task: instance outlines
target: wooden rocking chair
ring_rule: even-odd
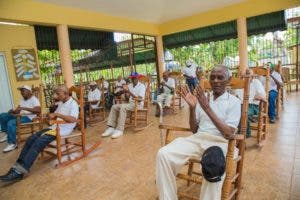
[[[251,129],[253,130],[257,130],[257,137],[256,135],[257,140],[257,144],[260,148],[264,143],[266,138],[266,136],[268,133],[269,120],[268,113],[268,101],[266,102],[260,101],[259,108],[259,113],[257,117],[257,123],[251,124]],[[255,68],[250,68],[252,69],[255,76],[261,76],[265,77],[266,82],[265,83],[266,100],[268,100],[269,88],[270,70],[269,68],[257,67],[253,67]]]
[[[37,87],[32,86],[32,94],[38,98],[40,103],[41,111],[37,116],[38,117],[33,118],[32,122],[25,123],[21,123],[20,120],[22,116],[26,116],[26,114],[17,114],[16,117],[16,127],[17,143],[21,143],[21,142],[26,140],[26,138],[33,134],[37,131],[42,129],[43,128],[42,111],[42,86],[41,84]]]
[[[243,79],[237,78],[232,78],[228,86],[232,89],[244,89],[244,93],[242,110],[241,121],[241,128],[239,134],[236,134],[233,139],[229,139],[226,159],[226,174],[222,189],[222,200],[237,199],[239,198],[241,187],[244,154],[245,148],[245,138],[247,123],[248,108],[249,92],[249,77],[244,77]],[[199,197],[195,197],[187,193],[191,182],[198,184],[202,184],[202,175],[200,172],[194,171],[194,164],[200,164],[200,158],[191,158],[188,163],[188,173],[181,173],[177,174],[177,178],[187,181],[187,192],[178,191],[178,198],[185,198],[197,200],[199,199]],[[166,125],[161,124],[159,127],[161,129],[166,130],[165,144],[171,143],[171,132],[175,132],[182,131],[186,132],[191,130],[189,128],[185,128]],[[208,80],[203,80],[202,85],[205,91],[209,90],[211,88]],[[239,150],[238,157],[234,159],[234,152],[236,145]]]
[[[63,124],[67,122],[55,120],[50,122],[52,124],[56,124],[56,141],[52,142],[46,147],[42,153],[42,158],[45,153],[51,156],[57,157],[58,163],[55,168],[66,166],[87,156],[100,145],[101,141],[98,141],[94,144],[88,149],[86,147],[86,131],[84,127],[84,103],[83,97],[84,91],[82,85],[79,87],[72,86],[69,91],[70,93],[75,92],[78,97],[79,95],[79,100],[80,110],[80,116],[76,123],[79,127],[79,131],[75,129],[72,134],[65,136],[60,136],[60,131],[59,124]],[[77,152],[81,152],[81,155],[72,159],[71,154]],[[63,160],[63,156],[68,155],[68,160]]]
[[[134,127],[135,132],[136,131],[139,131],[144,129],[150,126],[151,124],[149,121],[149,113],[150,97],[151,81],[150,77],[146,76],[143,76],[139,78],[139,81],[145,85],[146,86],[146,90],[144,99],[142,100],[144,104],[143,107],[144,108],[139,108],[139,102],[141,102],[141,100],[139,99],[135,99],[135,106],[134,110],[130,111],[128,111],[127,118],[126,126],[129,127]]]

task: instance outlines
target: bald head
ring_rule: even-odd
[[[229,70],[226,66],[222,65],[216,65],[212,70],[210,76],[210,82],[214,96],[214,98],[216,98],[221,95],[225,92],[226,86],[228,82],[230,77],[229,74]]]
[[[224,65],[218,64],[214,66],[211,72],[212,73],[217,71],[220,72],[224,73],[224,75],[227,81],[230,79],[230,75],[229,68]]]
[[[164,72],[163,73],[163,79],[166,81],[168,81],[169,73],[170,72],[166,71]]]
[[[60,86],[57,86],[55,89],[55,93],[57,96],[58,101],[66,102],[70,97],[69,91],[68,87],[67,87],[64,85]]]

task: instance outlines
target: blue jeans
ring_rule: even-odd
[[[249,104],[248,113],[247,128],[246,136],[247,138],[251,136],[251,124],[250,120],[253,116],[254,115],[258,115],[259,113],[259,105],[253,104]]]
[[[190,90],[190,92],[194,92],[192,91],[197,87],[198,83],[198,79],[196,78],[192,78],[190,79],[186,79],[186,81]]]
[[[276,101],[278,94],[278,92],[274,90],[270,90],[272,91],[269,91],[269,95],[268,104],[269,102],[268,111],[269,119],[271,120],[275,120],[276,116]]]
[[[47,128],[40,131],[39,131],[32,135],[27,139],[25,144],[17,160],[17,163],[23,167],[28,173],[33,163],[36,159],[40,152],[50,143],[56,139],[56,137],[52,135],[43,134],[46,132],[51,129]]]
[[[15,144],[16,142],[16,116],[13,115],[8,113],[1,113],[0,116],[1,131],[6,132],[7,134],[7,142],[10,144]],[[31,119],[26,116],[22,116],[20,119],[20,123],[27,123],[32,121]]]

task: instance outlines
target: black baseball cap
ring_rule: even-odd
[[[221,181],[221,178],[225,171],[226,167],[226,162],[225,157],[221,148],[217,146],[211,146],[205,150],[202,156],[201,162],[200,162],[202,166],[202,172],[203,176],[207,181],[212,182],[216,182]]]

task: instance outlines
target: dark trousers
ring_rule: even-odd
[[[275,120],[276,116],[276,101],[278,94],[278,92],[274,90],[270,90],[272,91],[269,91],[269,95],[268,104],[269,102],[268,111],[269,119],[271,120]]]
[[[198,79],[196,78],[192,78],[190,79],[186,79],[186,81],[190,90],[190,92],[194,92],[192,91],[197,87],[198,83]]]
[[[29,171],[33,163],[36,159],[40,152],[50,143],[56,139],[56,137],[52,135],[48,135],[44,133],[51,129],[47,128],[37,132],[31,136],[27,139],[25,144],[17,160],[17,163],[23,167],[26,171]]]
[[[10,144],[16,144],[16,126],[17,128],[16,116],[8,113],[1,113],[0,115],[0,119],[1,131],[8,133],[7,134],[7,143]],[[20,123],[26,123],[31,122],[31,119],[29,117],[25,116],[21,116],[20,119]]]

